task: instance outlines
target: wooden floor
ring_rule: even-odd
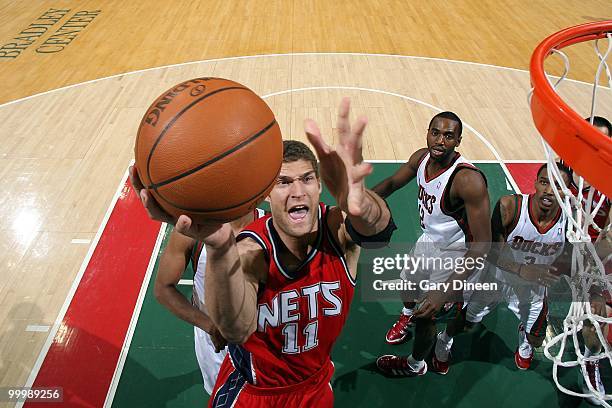
[[[367,159],[406,160],[410,153],[424,144],[426,124],[437,110],[454,110],[467,124],[461,153],[474,160],[542,159],[543,155],[526,100],[529,84],[527,69],[531,51],[542,38],[563,27],[612,16],[612,4],[608,0],[575,2],[555,1],[380,1],[348,2],[314,1],[185,1],[159,2],[106,0],[18,2],[0,0],[0,56],[22,43],[23,49],[16,58],[0,57],[0,103],[0,166],[0,387],[25,384],[47,335],[45,331],[26,331],[27,326],[53,326],[89,247],[85,242],[93,238],[131,159],[136,128],[146,107],[157,95],[180,80],[207,75],[227,77],[243,83],[268,99],[286,138],[303,139],[301,125],[305,117],[317,119],[331,136],[336,105],[343,95],[353,96],[356,114],[365,113],[370,119],[365,149]],[[578,46],[572,53],[572,78],[591,82],[596,59],[590,48]],[[583,116],[589,112],[590,88],[581,82],[567,82],[561,92]],[[602,94],[601,115],[611,117],[612,94]],[[19,100],[30,95],[113,75],[118,76]],[[62,51],[46,53],[54,43],[67,41]],[[218,58],[228,58],[160,68],[155,67]],[[249,58],[233,58],[260,54],[287,54]],[[62,16],[56,23],[40,16]],[[116,75],[147,68],[155,68],[144,72]],[[389,55],[355,55],[346,53],[393,54]]]

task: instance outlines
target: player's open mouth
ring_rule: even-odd
[[[542,197],[541,200],[540,200],[543,205],[547,207],[551,206],[553,203],[552,199],[551,199],[547,197]]]
[[[287,211],[291,220],[296,221],[302,221],[307,216],[309,209],[307,206],[303,205],[297,205],[292,207]]]
[[[431,150],[431,154],[435,156],[440,156],[444,154],[444,150],[443,149],[439,149],[433,148]]]

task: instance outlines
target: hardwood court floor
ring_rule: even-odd
[[[418,1],[386,0],[351,1],[301,0],[280,1],[254,0],[238,2],[220,0],[202,1],[178,0],[167,2],[104,0],[65,0],[36,2],[0,0],[0,41],[4,44],[13,42],[20,32],[51,8],[71,10],[64,19],[54,25],[15,59],[0,58],[0,70],[4,85],[0,90],[0,103],[58,87],[129,71],[183,62],[222,57],[260,54],[306,52],[359,52],[425,56],[477,62],[526,69],[533,49],[544,37],[560,29],[583,22],[599,20],[612,17],[612,4],[606,0],[571,2],[560,0],[543,1],[515,0]],[[42,54],[35,49],[74,13],[99,10],[100,14],[61,52]],[[594,70],[591,55],[584,50],[572,54],[575,59],[573,78],[591,81]]]

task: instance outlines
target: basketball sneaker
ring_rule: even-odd
[[[451,350],[453,342],[453,338],[448,336],[445,331],[438,333],[435,344],[432,359],[432,363],[431,370],[439,374],[444,375],[448,373]],[[439,355],[447,361],[443,361],[438,358]]]
[[[527,370],[530,366],[533,359],[534,353],[533,347],[530,347],[530,353],[528,357],[522,357],[519,351],[520,348],[525,345],[530,345],[526,341],[526,332],[524,324],[520,323],[518,327],[519,337],[519,346],[516,350],[514,354],[514,358],[516,366],[521,370]]]
[[[406,342],[409,327],[415,325],[412,321],[413,317],[412,315],[408,315],[401,313],[399,318],[393,325],[386,334],[386,342],[389,344],[400,344]]]
[[[525,370],[529,369],[530,366],[533,359],[533,354],[534,356],[533,350],[531,350],[531,354],[526,358],[522,357],[519,352],[519,351],[518,347],[515,352],[514,358],[516,366],[521,370]]]
[[[433,354],[431,363],[431,371],[442,375],[446,375],[449,371],[449,367],[450,355],[449,356],[449,360],[445,362],[438,360],[434,352]]]
[[[598,361],[586,361],[585,366],[589,380],[593,388],[599,392],[605,395],[605,390],[600,374]],[[585,397],[590,404],[598,406],[602,405],[601,401],[600,401],[593,396],[588,396],[590,397]],[[588,394],[592,394],[585,381],[583,384],[583,393]]]
[[[382,355],[376,361],[376,365],[381,372],[389,376],[407,376],[409,377],[426,375],[427,369],[427,363],[425,362],[420,370],[416,371],[409,365],[407,357],[403,357],[392,355]]]

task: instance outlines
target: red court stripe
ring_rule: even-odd
[[[520,189],[520,192],[524,194],[530,194],[534,192],[534,187],[537,171],[541,166],[545,162],[539,163],[508,163],[507,161],[506,165],[512,176]]]
[[[63,386],[64,402],[60,404],[46,403],[26,403],[26,407],[40,406],[45,407],[59,406],[64,407],[101,407],[105,400],[118,360],[161,224],[149,219],[132,188],[126,183],[117,201],[66,313],[32,387]]]

